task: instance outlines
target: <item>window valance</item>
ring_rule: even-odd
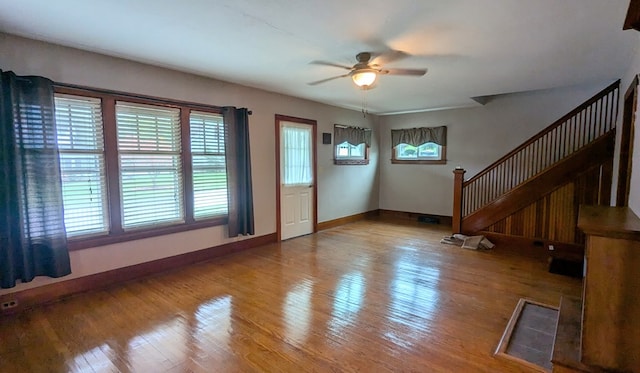
[[[403,143],[416,147],[429,142],[432,142],[442,146],[446,146],[446,126],[442,126],[438,127],[426,127],[405,129],[391,130],[392,146],[394,148],[398,145]]]
[[[367,147],[371,146],[371,129],[336,125],[334,128],[335,144],[340,144],[346,142],[352,145],[356,146],[362,143],[365,143]]]

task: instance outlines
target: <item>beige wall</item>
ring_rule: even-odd
[[[473,108],[458,109],[380,117],[380,208],[384,209],[451,216],[452,212],[452,200],[453,168],[460,166],[467,170],[464,178],[470,178],[533,135],[552,123],[612,82],[603,82],[596,85],[563,88],[498,96],[484,106]],[[391,164],[390,129],[440,126],[448,126],[447,141],[447,165],[419,165]]]
[[[635,126],[634,149],[632,163],[631,183],[629,199],[629,205],[636,214],[640,216],[640,121],[636,111]],[[620,109],[624,103],[624,95],[637,74],[640,74],[640,33],[633,30],[628,31],[636,34],[636,49],[633,58],[627,71],[623,77],[621,82]],[[616,149],[619,149],[620,135],[621,130],[617,132]],[[616,158],[614,166],[614,175],[617,176],[618,164],[618,159]],[[619,110],[618,126],[621,126],[622,120],[622,110]],[[614,180],[614,193],[617,186],[617,177]]]
[[[275,127],[274,115],[279,114],[318,120],[318,189],[319,207],[318,216],[320,222],[378,209],[377,138],[377,117],[371,116],[363,117],[362,112],[348,110],[162,68],[8,35],[0,33],[0,70],[11,70],[21,75],[41,75],[60,82],[214,105],[230,105],[251,108],[250,129],[256,236],[266,235],[276,231]],[[71,252],[72,274],[63,280],[87,275],[215,246],[235,240],[226,237],[226,227],[215,227]],[[321,145],[321,133],[332,132],[334,123],[373,128],[374,132],[370,164],[365,166],[335,166],[332,162],[332,145]],[[9,289],[0,290],[0,294],[17,291],[59,280],[38,277],[35,281]]]

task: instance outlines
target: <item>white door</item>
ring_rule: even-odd
[[[314,200],[313,149],[313,126],[301,123],[280,121],[280,147],[281,177],[280,183],[281,219],[281,240],[313,233]]]

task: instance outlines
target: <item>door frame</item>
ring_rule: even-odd
[[[312,148],[313,162],[312,166],[314,179],[313,184],[313,228],[312,233],[318,232],[318,196],[317,187],[318,183],[317,166],[317,121],[315,120],[277,114],[275,114],[275,129],[276,179],[276,216],[277,226],[276,233],[278,242],[282,241],[281,214],[281,178],[280,129],[281,122],[291,122],[312,125]]]
[[[639,79],[637,74],[625,93],[623,104],[623,116],[621,126],[621,137],[619,154],[618,180],[616,198],[616,206],[621,207],[627,206],[629,197],[631,172],[633,149],[635,118],[635,114],[637,106],[637,100]]]

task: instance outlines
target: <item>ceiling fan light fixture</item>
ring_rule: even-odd
[[[370,86],[376,81],[377,75],[376,71],[372,69],[363,69],[352,72],[351,77],[354,83],[359,87],[366,88]]]

